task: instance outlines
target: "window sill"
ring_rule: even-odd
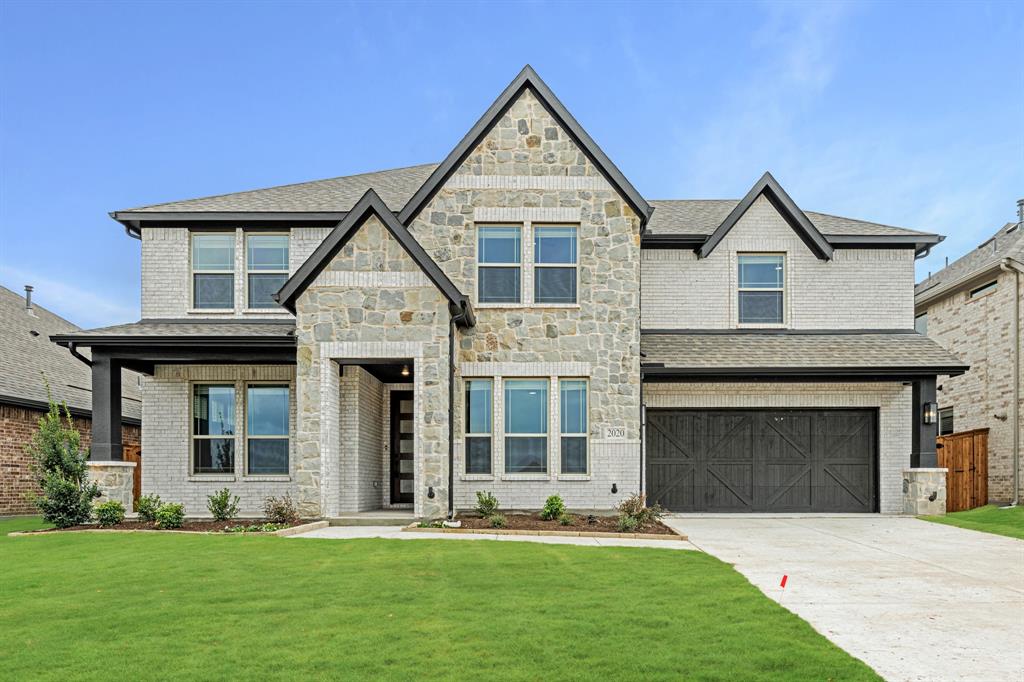
[[[773,323],[737,323],[737,329],[755,329],[778,330],[782,330],[789,329],[789,325],[784,323],[779,324]]]
[[[186,310],[187,315],[215,315],[219,316],[228,315],[232,315],[236,312],[233,308],[229,309],[197,309],[191,308]]]
[[[188,476],[188,482],[232,482],[236,481],[236,476],[232,474],[192,474]]]
[[[281,308],[248,308],[241,311],[242,315],[272,315],[277,316],[292,315],[288,310]]]
[[[499,478],[503,481],[547,481],[551,480],[551,476],[546,473],[523,473],[519,474],[504,474]]]
[[[282,475],[242,475],[242,482],[289,482],[292,480],[290,475],[284,474]]]
[[[474,309],[479,310],[485,310],[492,309],[497,310],[506,309],[526,309],[530,310],[551,309],[581,309],[581,304],[557,304],[553,303],[543,304],[533,303],[529,304],[521,303],[474,303]]]
[[[460,480],[465,481],[494,481],[494,476],[490,474],[460,474]]]
[[[591,481],[591,474],[560,474],[557,476],[557,480],[562,481]]]

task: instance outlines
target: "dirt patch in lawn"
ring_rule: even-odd
[[[587,515],[566,515],[572,520],[570,524],[564,525],[558,520],[545,520],[535,513],[527,514],[505,514],[506,523],[503,528],[509,530],[532,530],[619,533],[618,518],[614,516]],[[648,534],[678,535],[674,531],[657,520],[623,533],[623,535]],[[462,522],[462,528],[486,530],[496,530],[489,519],[478,517],[465,517],[461,516],[457,519]]]
[[[180,528],[163,530],[156,527],[155,523],[145,521],[127,520],[111,526],[102,527],[96,524],[78,525],[62,529],[58,528],[30,531],[34,533],[55,533],[71,531],[144,531],[217,533],[270,532],[303,524],[308,521],[298,521],[282,524],[273,524],[264,519],[237,519],[229,521],[199,520],[186,520]]]

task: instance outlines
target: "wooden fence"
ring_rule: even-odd
[[[123,457],[124,461],[131,461],[136,463],[133,476],[133,506],[137,506],[137,502],[141,494],[142,469],[141,446],[137,445],[125,445],[123,448]]]
[[[983,428],[938,437],[937,442],[938,467],[947,468],[947,512],[962,511],[985,505],[988,501],[988,494],[987,490],[988,476],[987,446],[989,429]]]

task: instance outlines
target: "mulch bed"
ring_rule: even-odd
[[[186,520],[180,528],[168,530],[213,533],[224,532],[226,528],[237,526],[247,526],[267,523],[266,519],[236,519],[229,521],[197,520]],[[53,528],[31,532],[46,533],[61,532],[65,531],[116,530],[128,531],[133,530],[161,530],[152,522],[127,520],[113,526],[101,527],[95,524],[79,525],[61,529]],[[281,528],[297,526],[308,521],[297,521],[289,524],[282,524]]]
[[[506,521],[505,530],[529,530],[619,533],[617,516],[584,515],[569,515],[573,520],[572,525],[563,525],[557,520],[543,520],[537,513],[527,514],[505,514]],[[628,535],[636,533],[651,534],[678,535],[677,533],[658,521],[653,521],[623,535]],[[484,518],[459,516],[457,520],[462,521],[462,528],[488,530],[494,530],[489,520]]]

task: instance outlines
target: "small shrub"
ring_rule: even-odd
[[[565,505],[561,497],[557,495],[553,495],[548,497],[540,513],[540,517],[545,520],[554,520],[560,518],[565,512]]]
[[[255,524],[229,526],[225,528],[223,532],[232,533],[262,533],[273,532],[281,529],[287,526],[281,524],[267,523],[254,523]]]
[[[572,515],[568,514],[563,514],[559,520],[560,525],[565,526],[571,526],[575,524],[575,519]]]
[[[659,505],[647,506],[645,495],[641,494],[633,494],[621,502],[618,508],[620,514],[628,516],[636,520],[638,526],[642,526],[660,520],[664,514],[664,509]]]
[[[505,516],[499,513],[496,513],[489,516],[489,521],[492,528],[505,528],[507,524],[507,520]]]
[[[215,521],[228,521],[234,519],[238,513],[238,504],[240,499],[237,495],[232,499],[230,491],[227,487],[208,496],[207,507]]]
[[[182,527],[184,520],[184,508],[182,504],[178,503],[167,503],[160,506],[155,513],[155,518],[156,526],[161,529],[174,529]]]
[[[498,508],[498,500],[491,492],[477,491],[476,494],[477,501],[476,510],[482,517],[486,518],[496,513]]]
[[[161,505],[161,500],[159,495],[154,494],[142,495],[138,500],[136,505],[138,515],[140,520],[148,522],[153,522],[156,518],[156,511]]]
[[[56,470],[45,473],[42,485],[42,495],[35,501],[44,519],[59,528],[65,528],[85,523],[89,520],[92,510],[92,500],[100,495],[98,489],[94,484],[84,487],[80,479],[65,476]]]
[[[618,518],[618,530],[621,532],[635,532],[640,524],[635,517],[625,514],[621,514]]]
[[[297,522],[299,518],[297,510],[290,496],[286,495],[281,497],[267,497],[264,504],[264,513],[268,521],[272,523],[283,524],[291,524]]]
[[[443,521],[438,520],[429,521],[425,520],[421,521],[417,524],[417,527],[422,528],[443,528]]]
[[[102,527],[107,527],[116,525],[122,522],[125,516],[125,508],[122,503],[114,500],[111,500],[94,506],[94,514],[98,523]]]

